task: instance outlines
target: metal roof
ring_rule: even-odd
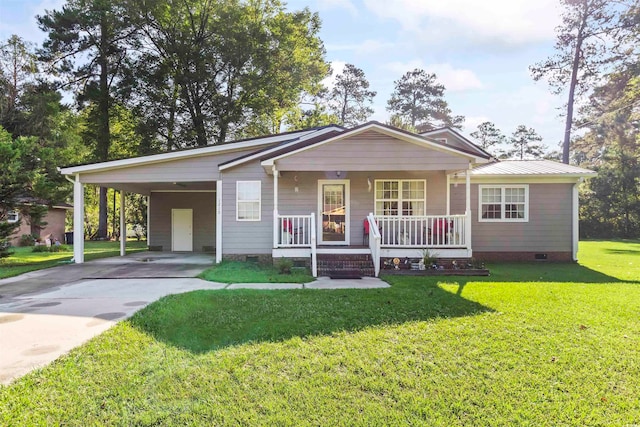
[[[472,175],[477,176],[531,175],[536,176],[544,175],[569,176],[592,176],[596,174],[594,171],[553,161],[545,160],[505,160],[478,166],[471,171]]]

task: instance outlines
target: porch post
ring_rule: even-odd
[[[272,167],[272,171],[274,178],[274,191],[273,202],[274,206],[273,211],[273,248],[277,248],[279,243],[278,240],[278,191],[279,173],[274,163]]]
[[[448,173],[446,176],[446,215],[449,216],[450,214],[450,176]]]
[[[471,213],[471,193],[470,176],[470,172],[473,164],[469,163],[469,168],[465,171],[466,185],[466,198],[465,219],[466,223],[465,232],[465,243],[468,253],[471,258],[472,255],[472,234],[471,230],[472,226]]]
[[[74,188],[74,209],[73,220],[74,238],[73,242],[74,262],[79,264],[84,262],[84,187],[80,180],[79,174],[75,175]]]
[[[222,180],[218,179],[216,182],[216,263],[220,263],[222,260],[223,251],[222,236],[223,228],[222,199]]]
[[[125,193],[123,189],[120,192],[120,256],[126,255],[126,238],[127,234],[126,230],[125,211]]]
[[[147,204],[146,209],[146,232],[147,244],[148,248],[151,244],[150,235],[150,195],[146,197]]]

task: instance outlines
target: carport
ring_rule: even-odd
[[[74,236],[84,236],[85,195],[85,185],[89,184],[115,189],[120,192],[120,229],[126,237],[125,196],[128,192],[147,196],[147,242],[150,249],[157,251],[196,252],[214,252],[221,247],[221,224],[216,219],[219,215],[221,184],[217,163],[221,157],[224,161],[228,156],[213,155],[224,147],[207,147],[203,148],[65,168],[60,170],[74,186]],[[74,262],[84,263],[84,239],[75,238],[74,243]],[[120,255],[126,255],[126,238],[120,238]],[[219,253],[217,261],[221,260]]]

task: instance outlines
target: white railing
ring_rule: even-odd
[[[371,257],[374,264],[375,277],[378,277],[380,268],[381,237],[377,222],[372,212],[367,217],[369,233],[369,246],[371,253]]]
[[[381,247],[418,247],[423,248],[427,247],[440,248],[466,248],[470,231],[470,223],[467,219],[467,215],[404,216],[382,216],[378,215],[374,217],[379,229],[381,237]]]
[[[316,232],[316,227],[314,226],[315,222],[315,217],[314,213],[311,213],[310,218],[310,224],[312,225],[310,228],[310,234],[311,254],[311,258],[312,276],[316,278],[318,274],[317,271],[317,260],[316,245],[317,241]]]
[[[276,245],[277,248],[284,248],[307,247],[311,247],[311,234],[314,229],[313,224],[313,214],[311,215],[278,215],[276,223],[276,228],[275,232],[277,240]]]

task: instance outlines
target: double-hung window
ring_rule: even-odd
[[[237,221],[261,221],[261,181],[236,181],[236,193],[237,215],[236,217]]]
[[[426,203],[426,180],[375,180],[375,214],[385,216],[418,216],[425,215]]]
[[[499,186],[479,185],[479,222],[528,222],[528,185],[508,186],[503,185]]]

